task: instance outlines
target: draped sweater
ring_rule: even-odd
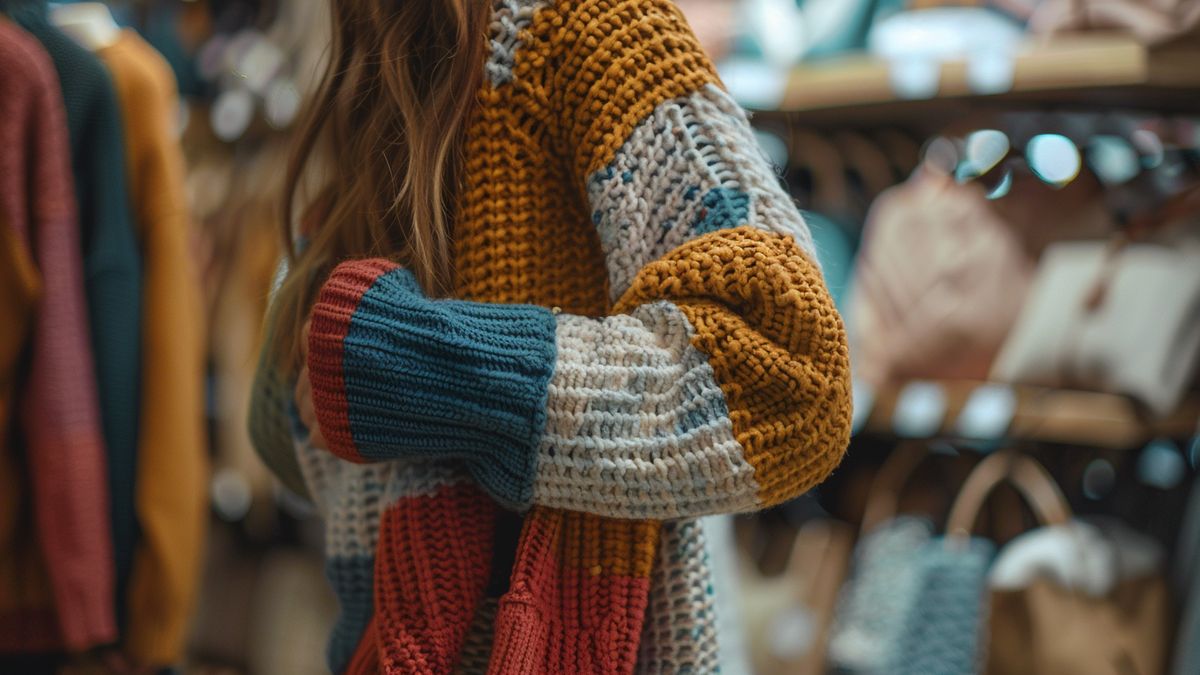
[[[195,608],[206,529],[208,470],[204,428],[203,333],[199,275],[191,263],[183,151],[172,129],[179,108],[175,78],[164,58],[134,32],[126,29],[115,42],[97,53],[111,73],[121,107],[130,191],[143,263],[141,346],[141,389],[135,488],[135,510],[141,533],[134,550],[127,595],[117,599],[127,607],[122,632],[123,652],[139,665],[168,665],[183,660],[188,620]]]
[[[286,483],[311,496],[325,520],[327,573],[342,605],[328,654],[334,672],[445,673],[715,672],[720,661],[717,617],[701,516],[752,511],[790,500],[825,478],[838,463],[849,440],[851,404],[844,326],[823,283],[806,226],[758,146],[745,114],[726,93],[679,11],[669,0],[495,0],[483,80],[465,138],[465,182],[454,216],[454,294],[450,299],[428,299],[409,272],[386,260],[344,261],[321,286],[313,311],[308,356],[315,409],[329,450],[311,446],[291,407],[291,382],[261,358],[251,413],[251,432],[260,453]],[[524,514],[513,562],[499,597],[489,597],[489,573],[506,542],[495,536],[498,516],[505,509]]]
[[[7,422],[0,448],[0,654],[62,649],[81,650],[113,641],[118,634],[114,613],[114,561],[105,450],[84,288],[86,276],[71,162],[67,111],[53,61],[35,38],[0,14],[0,220],[5,232],[0,237],[0,295],[0,357],[0,400]]]

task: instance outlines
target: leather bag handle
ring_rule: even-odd
[[[969,537],[985,500],[999,484],[1006,481],[1013,485],[1030,506],[1041,525],[1063,525],[1068,523],[1071,517],[1069,504],[1054,480],[1042,465],[1030,457],[1011,451],[1002,451],[991,454],[981,461],[969,475],[951,509],[947,523],[947,539],[962,541]]]
[[[899,444],[881,465],[871,484],[861,523],[861,533],[866,534],[882,523],[896,516],[902,491],[909,482],[919,465],[932,454],[927,443],[919,441],[906,441]]]

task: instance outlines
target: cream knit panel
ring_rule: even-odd
[[[687,673],[706,675],[720,671],[715,599],[703,528],[699,519],[664,523],[659,551],[651,577],[652,583],[639,652],[637,672],[644,675]]]
[[[690,344],[691,326],[675,305],[658,301],[638,308],[630,314],[597,319],[560,314],[557,329],[558,354],[555,373],[549,385],[546,427],[538,449],[532,499],[536,504],[617,518],[660,519],[750,510],[758,507],[758,488],[753,471],[733,433],[724,396],[705,357]]]
[[[339,600],[340,611],[332,630],[329,646],[329,666],[336,671],[348,662],[372,615],[374,603],[374,573],[376,549],[380,535],[380,525],[384,511],[400,498],[434,495],[439,488],[469,481],[469,476],[452,464],[417,460],[403,460],[357,464],[338,458],[326,450],[314,447],[302,436],[294,439],[298,462],[309,492],[324,520],[326,575]]]
[[[495,87],[512,81],[516,53],[521,46],[520,33],[531,24],[536,10],[546,3],[540,0],[494,0],[490,25],[488,29],[490,51],[484,67],[484,72],[490,84]]]
[[[722,228],[749,225],[792,236],[813,261],[817,260],[810,232],[762,153],[744,111],[720,88],[710,85],[690,95],[662,103],[633,132],[607,167],[595,173],[588,181],[589,201],[609,270],[611,299],[615,301],[623,294],[642,267],[697,236]],[[714,220],[712,196],[719,196],[722,203],[739,205],[731,220]]]
[[[318,511],[324,520],[326,556],[333,557],[374,556],[379,536],[379,523],[384,509],[402,497],[433,496],[440,488],[471,482],[471,477],[454,463],[423,460],[399,460],[358,464],[338,458],[326,450],[312,446],[305,440],[297,439],[295,443],[301,470]]]

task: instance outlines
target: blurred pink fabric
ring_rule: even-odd
[[[1051,35],[1066,32],[1090,30],[1117,30],[1129,32],[1145,43],[1156,44],[1170,41],[1177,38],[1200,38],[1200,0],[1046,0],[1035,10],[1029,22],[1031,32]]]
[[[952,176],[923,167],[908,181],[880,195],[868,215],[863,242],[856,265],[849,316],[854,376],[876,385],[916,378],[949,379],[985,379],[1024,303],[1041,252],[1054,240],[1105,238],[1113,226],[1094,177],[1086,173],[1062,189],[1051,188],[1029,175],[1016,175],[1010,195],[995,201],[988,200],[981,186],[974,183],[958,184]]]

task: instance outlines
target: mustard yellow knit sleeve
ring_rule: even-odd
[[[849,441],[851,401],[847,346],[842,322],[825,287],[805,223],[757,145],[745,114],[725,91],[682,16],[670,0],[589,0],[558,3],[536,19],[555,28],[525,35],[547,54],[544,82],[533,93],[560,152],[570,158],[573,175],[601,240],[616,314],[602,320],[560,315],[557,336],[557,362],[549,393],[546,430],[537,460],[531,500],[544,505],[622,516],[665,517],[760,508],[791,499],[824,479],[838,464]]]

